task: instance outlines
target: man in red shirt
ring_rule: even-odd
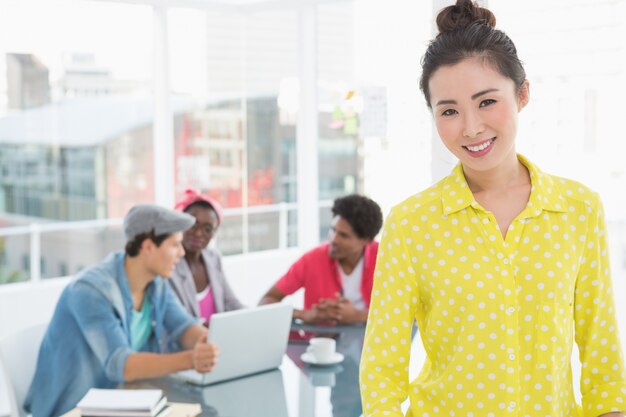
[[[307,252],[293,264],[284,276],[277,281],[261,299],[260,304],[267,304],[281,301],[286,296],[292,294],[301,288],[305,289],[303,310],[294,310],[294,317],[308,323],[324,322],[346,324],[366,322],[371,294],[378,244],[373,240],[382,226],[382,212],[377,203],[366,197],[359,195],[349,195],[335,200],[332,208],[333,218],[329,235],[329,241]]]

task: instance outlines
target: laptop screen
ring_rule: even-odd
[[[219,346],[220,352],[217,363],[212,372],[201,374],[193,370],[180,372],[176,375],[194,384],[205,385],[216,383],[275,368],[280,365],[287,346],[292,319],[293,306],[283,303],[277,303],[263,306],[215,314],[211,318],[211,322],[209,330],[209,341]]]

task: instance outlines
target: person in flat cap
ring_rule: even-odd
[[[188,189],[181,200],[176,204],[175,209],[192,215],[195,220],[194,225],[183,233],[183,246],[185,250],[185,256],[176,264],[172,277],[168,282],[186,310],[208,327],[212,314],[244,308],[227,281],[222,267],[221,254],[217,249],[208,246],[217,231],[222,220],[222,209],[220,204],[209,195],[192,189]]]
[[[35,374],[24,406],[35,417],[59,416],[74,408],[90,388],[111,388],[121,383],[160,376],[192,368],[199,372],[210,372],[215,365],[220,349],[207,341],[207,330],[185,311],[165,281],[171,276],[178,261],[184,254],[182,243],[183,232],[193,226],[196,220],[193,216],[158,206],[146,204],[132,207],[124,219],[123,226],[126,239],[125,251],[112,253],[100,263],[82,270],[62,293],[40,348]]]

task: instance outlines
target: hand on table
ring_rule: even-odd
[[[306,323],[319,323],[335,325],[338,324],[351,324],[366,321],[367,311],[357,309],[352,302],[345,298],[341,294],[337,293],[337,299],[323,298],[309,310],[302,310],[297,318],[301,319]]]
[[[364,321],[362,317],[363,315],[363,311],[356,308],[352,302],[341,295],[342,294],[337,293],[337,297],[335,300],[331,299],[324,299],[319,302],[324,304],[324,308],[330,318],[335,322],[341,324],[351,324]]]
[[[219,348],[214,344],[208,343],[206,333],[198,341],[195,345],[192,352],[192,358],[193,368],[200,373],[210,372],[214,367],[217,362],[217,358],[219,354]]]
[[[335,325],[337,323],[333,320],[325,306],[325,305],[315,304],[311,309],[305,310],[301,310],[294,317],[299,319],[308,324],[322,323]]]

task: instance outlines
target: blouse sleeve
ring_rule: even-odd
[[[407,397],[409,385],[408,371],[412,329],[418,305],[418,292],[413,264],[416,260],[409,250],[410,241],[403,232],[409,226],[407,219],[399,219],[393,211],[387,219],[383,232],[377,258],[372,295],[360,367],[360,385],[364,417],[387,416],[402,417],[401,404]]]
[[[223,288],[224,304],[224,310],[229,311],[241,309],[245,307],[240,301],[235,294],[233,290],[225,276],[222,265],[221,259],[221,255],[216,251],[216,266],[219,271],[220,276],[219,278],[221,282]]]
[[[576,281],[574,314],[575,324],[575,337],[579,350],[582,368],[580,385],[582,396],[582,404],[585,417],[595,417],[614,411],[624,411],[626,407],[626,385],[623,359],[618,332],[610,273],[606,229],[601,202],[597,198],[594,205],[587,205],[587,212],[579,215],[588,217],[588,227],[581,267]]]

